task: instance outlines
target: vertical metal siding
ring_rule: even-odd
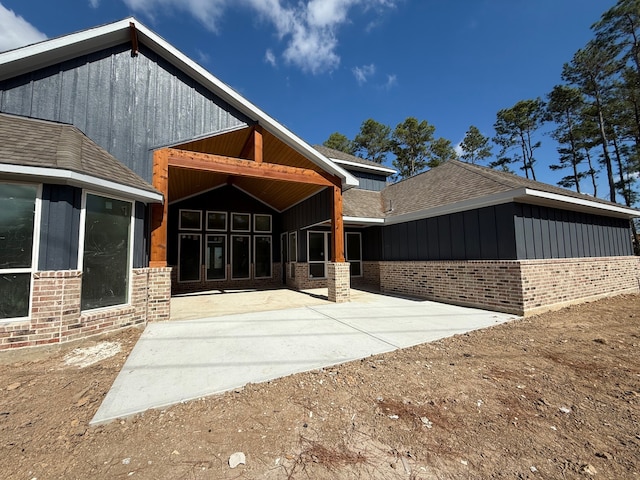
[[[516,204],[515,233],[515,241],[517,249],[517,258],[522,259],[572,258],[633,255],[629,223],[627,220],[556,209],[545,207]]]
[[[0,110],[4,112],[73,124],[112,155],[148,181],[152,179],[152,149],[248,124],[249,119],[142,45],[138,56],[132,58],[129,44],[124,44],[0,82]]]

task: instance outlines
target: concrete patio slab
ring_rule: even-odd
[[[317,369],[494,325],[513,319],[512,315],[357,291],[357,301],[341,304],[318,303],[299,308],[231,315],[210,318],[149,324],[140,338],[90,424],[100,424],[139,413],[151,408],[157,408],[238,388],[246,384],[266,381],[299,372]]]

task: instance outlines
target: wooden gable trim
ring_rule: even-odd
[[[261,164],[263,160],[263,134],[262,127],[258,125],[252,127],[248,136],[239,155],[240,159],[249,159]]]
[[[168,159],[168,167],[183,168],[206,171],[211,171],[231,175],[310,184],[333,187],[335,183],[324,175],[314,170],[302,168],[235,158],[176,149],[167,149]]]

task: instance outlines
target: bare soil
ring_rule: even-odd
[[[0,354],[0,462],[2,479],[107,479],[118,478],[166,479],[334,479],[565,478],[630,479],[640,474],[640,295],[627,295],[574,307],[318,371],[304,373],[261,384],[250,384],[241,390],[157,410],[103,426],[87,426],[141,332],[135,329],[59,349]],[[75,348],[97,346],[103,340],[120,343],[122,352],[86,367],[69,366],[64,359]],[[244,452],[247,462],[231,469],[227,461],[234,452]]]

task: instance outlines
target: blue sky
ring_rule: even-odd
[[[529,98],[544,97],[559,80],[562,67],[592,36],[590,27],[616,0],[97,0],[0,0],[0,51],[133,16],[311,144],[322,143],[334,130],[353,138],[364,120],[371,118],[394,127],[410,115],[436,126],[436,134],[458,144],[471,124],[477,126],[485,136],[492,136],[497,111]],[[546,135],[539,136],[544,148],[539,151],[537,173],[540,180],[555,184],[560,174],[549,172],[545,165],[555,162],[555,143]]]

